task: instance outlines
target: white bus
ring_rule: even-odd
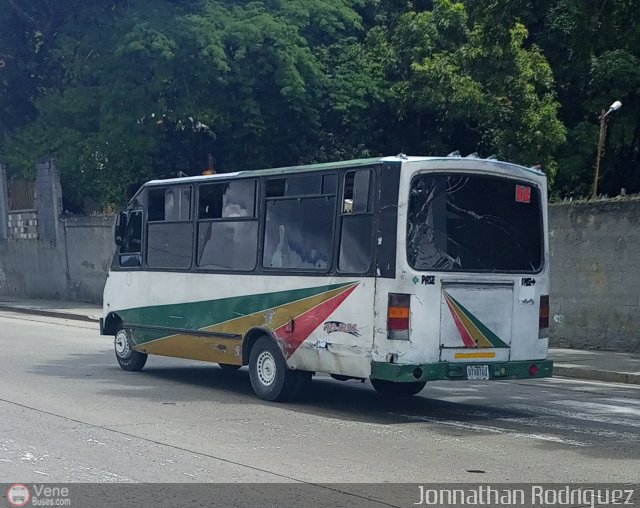
[[[288,400],[302,393],[315,373],[327,373],[338,380],[368,379],[379,393],[389,396],[416,395],[430,380],[478,381],[540,378],[552,375],[552,362],[548,360],[549,279],[546,176],[537,170],[489,159],[450,157],[412,157],[400,156],[285,168],[150,181],[143,186],[116,220],[116,251],[105,288],[101,334],[114,335],[116,359],[124,370],[141,370],[150,354],[214,362],[228,370],[247,365],[255,395],[266,400]]]

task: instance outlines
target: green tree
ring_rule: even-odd
[[[634,48],[602,42],[600,52],[575,49],[599,58],[579,59],[589,70],[589,81],[573,88],[564,81],[556,83],[544,52],[556,58],[578,30],[571,10],[565,15],[562,7],[579,5],[572,0],[544,0],[547,14],[532,1],[417,0],[410,4],[396,0],[261,0],[242,2],[227,0],[161,0],[151,3],[140,0],[58,0],[8,0],[10,7],[0,13],[0,107],[0,158],[15,171],[31,172],[36,156],[53,153],[60,162],[67,207],[79,210],[86,195],[104,203],[121,203],[146,178],[201,173],[208,153],[216,154],[220,170],[237,170],[394,153],[444,154],[458,148],[464,153],[476,151],[527,164],[542,164],[553,175],[558,152],[565,159],[557,180],[564,193],[585,183],[587,177],[576,170],[566,171],[571,154],[576,167],[592,154],[593,118],[585,113],[593,90],[612,90],[611,76],[627,77],[626,89],[635,85]],[[565,104],[562,117],[571,125],[570,142],[579,142],[578,156],[569,152],[555,91]],[[611,132],[610,143],[628,147],[631,129],[620,130],[621,114]],[[576,107],[565,97],[577,92],[583,102]],[[552,60],[559,76],[563,66]]]
[[[31,103],[38,114],[25,127],[14,125],[13,133],[4,144],[4,158],[14,167],[29,171],[38,155],[51,153],[59,159],[68,207],[78,208],[84,195],[106,202],[121,202],[136,185],[149,178],[171,176],[180,171],[190,174],[202,172],[207,153],[216,153],[223,169],[237,169],[303,162],[322,156],[317,144],[327,93],[325,51],[348,34],[361,30],[358,16],[350,1],[252,2],[241,4],[229,1],[199,0],[179,3],[166,0],[149,4],[145,2],[78,3],[73,14],[61,20],[53,42],[46,47],[47,66],[58,69],[60,78],[41,87]]]
[[[404,150],[425,153],[443,153],[457,149],[464,152],[496,153],[500,158],[528,164],[543,164],[552,176],[555,169],[554,152],[564,140],[566,130],[557,117],[559,106],[555,96],[553,74],[539,47],[526,45],[528,32],[521,23],[498,27],[470,17],[464,3],[447,0],[434,1],[433,10],[407,12],[400,17],[389,35],[390,44],[386,64],[394,92],[394,103],[399,112],[399,123],[395,130],[404,136],[395,140]]]
[[[602,170],[601,191],[616,195],[622,186],[633,192],[640,192],[640,81],[638,77],[638,61],[640,57],[640,0],[606,0],[599,2],[586,2],[578,0],[468,0],[470,12],[499,26],[521,21],[530,29],[528,43],[539,45],[551,65],[555,78],[558,98],[562,105],[560,115],[568,130],[567,142],[558,150],[558,171],[554,193],[560,196],[588,196],[591,190],[598,135],[598,117],[602,108],[606,109],[615,100],[621,100],[624,107],[611,118]]]

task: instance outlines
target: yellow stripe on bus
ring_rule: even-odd
[[[146,353],[167,356],[238,365],[242,365],[242,344],[241,340],[178,334],[161,338],[139,345],[135,349]],[[338,288],[316,295],[244,316],[233,318],[225,322],[203,328],[202,331],[245,335],[249,329],[260,326],[271,330],[275,330],[293,319],[345,291],[351,288],[353,285]],[[224,350],[216,348],[220,345],[227,346]]]
[[[495,352],[479,352],[477,353],[456,353],[455,356],[456,359],[460,359],[481,358],[495,358],[496,355]]]

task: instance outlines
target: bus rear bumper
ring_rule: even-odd
[[[419,364],[398,364],[383,362],[372,362],[371,378],[397,382],[407,382],[449,380],[469,380],[468,374],[472,369],[466,369],[470,366],[480,367],[488,365],[489,380],[526,379],[533,379],[551,377],[553,369],[553,360],[529,360],[527,361],[499,362],[492,363],[472,362],[457,363],[442,362]]]

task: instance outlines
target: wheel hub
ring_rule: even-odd
[[[275,381],[276,375],[276,364],[275,359],[271,353],[267,351],[262,351],[258,357],[256,362],[257,368],[257,375],[260,382],[266,386],[270,386]]]
[[[114,340],[115,350],[116,354],[121,358],[125,358],[129,357],[131,352],[128,339],[127,334],[125,330],[119,330],[116,335]]]

